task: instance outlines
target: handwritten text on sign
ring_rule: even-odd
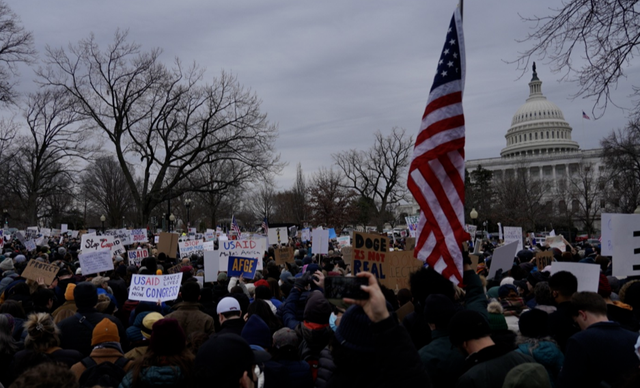
[[[203,240],[186,240],[188,241],[179,242],[179,246],[180,256],[182,258],[186,257],[190,257],[192,254],[203,255],[204,248],[203,245]]]
[[[148,242],[146,229],[134,229],[132,230],[131,231],[131,237],[132,243],[144,243]]]
[[[98,273],[113,270],[114,268],[113,266],[111,250],[107,248],[107,250],[94,251],[84,252],[78,256],[83,275],[97,274]]]
[[[93,252],[101,250],[109,250],[110,253],[113,246],[114,236],[106,236],[88,235],[82,235],[81,245],[81,249],[83,253],[89,252]]]
[[[353,261],[353,273],[354,275],[360,272],[370,272],[379,279],[385,279],[385,275],[383,269],[383,265],[385,261],[385,257],[388,253],[389,241],[388,237],[376,234],[370,234],[354,232]]]
[[[240,277],[241,275],[245,278],[249,279],[253,279],[257,268],[257,264],[258,260],[254,258],[238,257],[233,256],[229,257],[227,275],[231,277]]]
[[[162,275],[158,276],[152,275],[132,275],[131,284],[129,291],[129,300],[154,302],[159,301],[168,301],[177,299],[180,289],[183,273],[178,273],[171,275]]]
[[[142,259],[149,257],[149,251],[146,249],[136,249],[138,250],[133,250],[127,251],[127,252],[128,257],[130,265],[132,263],[138,266],[140,266]]]

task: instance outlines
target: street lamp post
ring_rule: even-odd
[[[166,215],[166,213],[163,213],[162,216],[162,230],[164,231],[168,231],[168,225],[167,227],[168,221]]]
[[[174,222],[176,218],[172,213],[169,217],[169,232],[172,232],[173,230],[173,222]]]
[[[470,216],[475,226],[478,216],[478,212],[474,209],[476,208],[472,208],[471,213],[470,211]]]
[[[123,228],[126,228],[125,220],[125,216],[122,216]]]
[[[105,226],[104,224],[106,220],[106,218],[104,214],[102,214],[100,218],[100,220],[102,224],[102,231],[103,235],[105,231]]]
[[[187,210],[187,226],[189,229],[190,225],[190,213],[191,199],[186,199],[185,202],[185,206]]]

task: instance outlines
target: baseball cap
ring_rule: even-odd
[[[273,348],[280,349],[287,346],[291,346],[298,349],[299,343],[299,339],[295,331],[287,327],[285,327],[276,331],[273,335]]]
[[[233,311],[241,312],[240,304],[239,303],[235,298],[231,297],[226,297],[222,299],[221,299],[217,306],[217,314],[222,314]]]

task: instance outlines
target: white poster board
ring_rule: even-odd
[[[180,258],[189,258],[193,254],[200,256],[202,256],[204,251],[203,240],[187,240],[179,243]]]
[[[614,256],[613,231],[613,217],[618,214],[606,213],[601,213],[601,255],[606,256]]]
[[[545,239],[545,244],[549,245],[550,248],[556,248],[560,250],[561,252],[565,252],[566,250],[566,246],[565,241],[562,235],[558,236],[547,236]]]
[[[132,275],[131,284],[128,299],[130,300],[156,302],[159,301],[169,301],[177,299],[180,289],[183,272],[167,275]]]
[[[347,246],[351,246],[351,237],[349,236],[341,236],[337,238],[337,241],[340,248],[346,247]]]
[[[267,244],[266,239],[262,238],[261,239],[249,240],[237,240],[219,241],[219,248],[217,252],[219,255],[219,265],[218,270],[227,272],[228,266],[228,260],[230,256],[253,258],[259,259],[258,260],[257,270],[263,270],[263,261],[262,259],[267,248]]]
[[[288,231],[287,227],[278,227],[274,228],[269,228],[268,233],[268,245],[280,244],[284,244],[288,243]]]
[[[46,237],[50,237],[52,236],[50,228],[42,228],[41,231],[42,236]]]
[[[491,265],[487,279],[491,279],[495,277],[496,272],[500,269],[505,273],[512,268],[516,253],[517,253],[518,241],[514,241],[505,245],[494,250],[491,261]]]
[[[214,241],[204,241],[203,244],[203,250],[206,251],[214,251]]]
[[[146,229],[133,229],[130,231],[131,239],[131,244],[140,243],[146,243],[148,242],[147,233]]]
[[[578,279],[578,292],[584,291],[597,292],[598,290],[600,271],[600,265],[596,264],[565,262],[553,262],[549,269],[551,275],[555,274],[556,272],[565,271],[572,273]]]
[[[640,215],[636,214],[616,214],[612,216],[613,234],[613,243],[615,247],[612,260],[612,272],[613,276],[631,276],[640,275]]]
[[[516,252],[518,252],[523,249],[523,242],[522,227],[517,227],[503,226],[504,238],[504,244],[508,244],[514,241],[518,241],[518,246]]]
[[[310,229],[308,228],[306,228],[301,231],[301,241],[305,242],[310,241],[311,237]]]
[[[220,256],[219,251],[204,251],[204,277],[206,282],[216,282],[217,280],[218,273],[220,269],[220,263],[219,265]]]
[[[114,269],[111,251],[110,249],[103,249],[101,250],[84,252],[78,255],[79,262],[84,276],[109,271]]]
[[[82,234],[81,245],[80,249],[84,253],[93,252],[101,250],[107,250],[111,251],[113,244],[114,236],[98,236],[94,234]]]
[[[68,224],[61,224],[61,226],[60,233],[63,234],[67,232],[68,230]]]
[[[139,267],[141,265],[141,261],[145,258],[149,257],[149,251],[146,249],[137,249],[135,250],[131,250],[127,251],[128,261],[129,265],[134,264]]]
[[[329,230],[314,229],[311,236],[312,238],[312,254],[328,254],[329,238]]]

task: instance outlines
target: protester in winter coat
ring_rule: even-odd
[[[78,384],[73,373],[66,367],[60,364],[50,362],[41,360],[39,363],[34,365],[19,376],[12,384],[10,388],[77,388]]]
[[[548,314],[540,309],[534,309],[521,314],[519,322],[519,329],[521,334],[516,341],[519,351],[532,357],[545,368],[548,373],[550,381],[554,387],[556,382],[561,368],[564,363],[564,356],[556,342],[548,335]]]
[[[571,304],[571,297],[577,290],[577,278],[572,274],[566,271],[559,271],[550,277],[548,283],[557,305],[557,310],[549,315],[549,332],[559,345],[561,350],[564,352],[568,339],[579,330],[573,319],[573,307]]]
[[[253,315],[247,321],[242,331],[242,336],[254,350],[265,351],[270,351],[272,346],[272,336],[269,328],[263,320],[258,315]],[[265,388],[279,388],[294,387],[288,378],[288,374],[286,368],[282,365],[276,362],[270,360],[264,362],[263,368]]]
[[[156,322],[153,327],[148,349],[143,358],[135,361],[133,367],[124,378],[119,388],[130,388],[142,386],[172,386],[176,387],[189,386],[191,381],[194,357],[186,347],[186,339],[184,333],[177,320],[166,318]]]
[[[64,294],[65,302],[54,311],[51,315],[55,319],[61,311],[66,310],[71,310],[74,314],[77,310],[77,307],[75,303],[74,296],[73,296],[76,285],[75,283],[69,283],[67,286]]]
[[[273,334],[273,348],[272,346],[273,361],[284,367],[290,383],[292,387],[309,388],[314,386],[310,366],[307,362],[300,360],[298,355],[299,339],[295,331],[288,328],[282,328]]]
[[[142,316],[139,330],[141,338],[140,340],[132,342],[132,349],[124,355],[125,357],[134,360],[139,360],[143,358],[147,351],[150,337],[151,337],[153,325],[158,321],[164,318],[160,313],[147,311],[139,314],[138,316]]]
[[[568,341],[565,353],[565,362],[559,376],[558,385],[562,387],[576,387],[586,388],[591,387],[614,386],[624,380],[628,374],[638,368],[640,362],[634,351],[634,346],[638,338],[638,333],[632,332],[623,328],[616,322],[609,321],[607,317],[607,307],[605,301],[596,293],[583,291],[575,294],[571,299],[574,309],[574,317],[582,331],[572,336]]]
[[[487,321],[481,314],[475,311],[464,310],[455,314],[451,319],[449,326],[449,332],[452,345],[462,350],[467,357],[465,361],[465,373],[458,379],[457,387],[463,388],[468,387],[483,388],[501,387],[509,370],[518,365],[529,362],[536,362],[533,358],[516,351],[512,351],[496,345],[490,336],[491,330]]]
[[[14,320],[12,316],[8,314],[0,314],[0,384],[8,387],[11,380],[12,373],[11,368],[11,364],[15,354],[21,348],[21,344],[16,341],[12,336],[14,327]]]
[[[123,355],[117,326],[113,322],[105,318],[94,327],[91,346],[94,347],[89,357],[98,365],[105,362],[110,362],[115,364]],[[71,371],[75,374],[78,381],[87,368],[83,362],[78,362],[71,367]],[[131,368],[132,363],[129,359],[123,368],[126,372]]]
[[[167,315],[166,318],[172,318],[178,321],[184,331],[186,336],[196,332],[203,332],[211,335],[214,331],[214,325],[213,318],[200,310],[202,306],[199,304],[200,294],[200,288],[197,282],[187,282],[182,286],[181,291],[182,302],[178,303],[173,306],[175,311]]]
[[[218,318],[221,325],[220,331],[216,334],[231,334],[229,333],[240,335],[244,326],[245,322],[242,318],[242,311],[238,300],[233,297],[225,297],[218,302],[217,309]]]
[[[72,349],[77,350],[86,357],[91,353],[92,348],[91,343],[93,330],[96,325],[106,317],[116,324],[123,347],[123,349],[128,350],[128,343],[125,331],[119,320],[112,316],[98,312],[95,308],[98,301],[96,286],[89,282],[80,282],[74,290],[74,298],[78,309],[75,315],[60,322],[57,326],[60,328],[61,346],[66,349]]]
[[[551,383],[546,370],[540,364],[534,363],[524,363],[513,368],[506,376],[502,388],[551,388]]]

